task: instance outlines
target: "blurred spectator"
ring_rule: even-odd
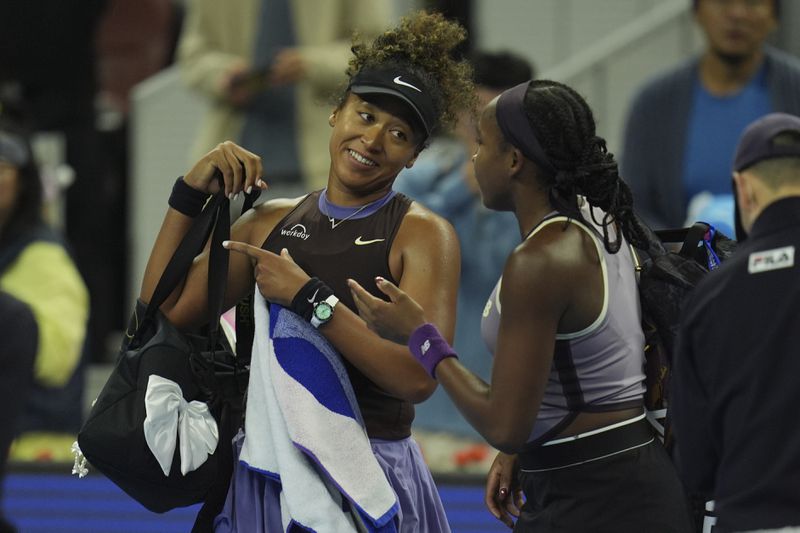
[[[632,187],[637,211],[656,228],[683,226],[688,218],[702,219],[727,229],[733,227],[733,205],[730,172],[730,158],[740,134],[748,123],[772,111],[800,112],[800,60],[765,45],[766,38],[778,26],[778,0],[694,0],[694,14],[707,42],[704,53],[651,80],[637,95],[628,115],[621,164],[621,174]],[[702,194],[691,213],[687,211],[690,203],[698,194]]]
[[[98,87],[101,110],[113,110],[122,117],[127,117],[130,106],[129,92],[135,85],[153,75],[172,62],[182,10],[175,0],[111,0],[99,26],[97,37],[97,55]]]
[[[83,381],[82,364],[87,323],[89,299],[86,287],[59,235],[42,220],[42,184],[30,147],[23,137],[7,127],[0,127],[0,307],[12,318],[1,321],[3,348],[0,352],[0,394],[13,396],[3,403],[4,417],[13,416],[4,411],[18,408],[18,419],[0,422],[0,450],[5,458],[9,435],[13,433],[46,432],[55,439],[54,433],[66,434],[58,443],[64,443],[63,456],[68,456],[69,446],[81,424]],[[14,450],[25,448],[23,439],[15,443]],[[25,366],[26,350],[32,351],[29,364]],[[20,316],[14,318],[10,309],[16,309]],[[34,320],[24,321],[27,314]]]
[[[96,100],[98,143],[104,157],[105,173],[103,192],[104,202],[99,216],[103,221],[103,256],[108,270],[103,279],[103,291],[109,295],[101,304],[106,316],[102,329],[107,331],[121,331],[128,312],[124,305],[129,257],[128,200],[130,166],[128,158],[130,94],[135,85],[159,72],[171,62],[174,54],[182,11],[175,0],[108,0],[108,5],[98,25],[96,40],[97,89]],[[94,342],[97,350],[103,350],[111,355],[119,340],[116,336],[101,345],[101,339]],[[96,306],[99,296],[92,294]],[[94,359],[101,359],[103,351]]]
[[[327,122],[331,106],[322,105],[337,86],[344,82],[353,31],[357,30],[365,37],[376,34],[389,24],[390,5],[387,0],[194,0],[187,5],[186,19],[178,50],[178,59],[187,83],[207,96],[212,105],[196,140],[192,158],[198,158],[223,140],[233,140],[263,158],[266,177],[271,186],[283,186],[297,192],[324,187],[329,172],[328,131],[318,126]]]
[[[408,195],[447,219],[453,224],[460,241],[462,261],[454,346],[465,365],[486,380],[490,375],[492,359],[481,337],[480,324],[486,301],[501,274],[507,257],[520,240],[517,222],[513,213],[492,211],[483,206],[472,163],[472,156],[475,152],[476,125],[472,117],[464,115],[452,136],[436,138],[429,148],[421,153],[414,166],[401,172],[394,184],[394,189]],[[526,59],[508,52],[475,52],[470,56],[480,109],[503,91],[533,77],[533,69]],[[476,436],[475,430],[464,420],[444,391],[439,388],[429,400],[417,406],[415,426]]]
[[[95,40],[97,26],[107,4],[105,0],[66,2],[59,0],[10,0],[3,3],[3,15],[0,19],[0,91],[4,99],[16,101],[27,130],[33,132],[52,132],[60,135],[65,147],[66,162],[74,169],[75,182],[66,190],[66,235],[74,253],[75,260],[90,290],[91,306],[89,350],[93,359],[104,358],[109,332],[122,327],[122,278],[116,270],[119,263],[119,245],[125,241],[112,223],[118,216],[118,186],[109,176],[107,155],[102,147],[95,123],[96,65]]]

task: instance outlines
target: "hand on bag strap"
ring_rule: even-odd
[[[157,311],[187,274],[196,256],[200,254],[209,238],[212,237],[211,249],[213,257],[209,257],[209,285],[208,312],[210,328],[210,339],[215,344],[219,334],[219,319],[227,282],[227,268],[229,251],[223,248],[221,244],[230,235],[230,202],[222,191],[211,197],[201,213],[195,219],[167,265],[154,291],[153,295],[141,320],[138,332],[142,330],[144,325],[153,320]],[[242,210],[242,214],[251,208],[261,191],[255,188],[251,194],[246,194]]]

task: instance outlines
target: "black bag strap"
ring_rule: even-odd
[[[173,291],[188,272],[194,259],[203,249],[216,220],[216,216],[221,204],[229,202],[222,192],[211,198],[202,211],[193,221],[191,226],[179,244],[165,268],[146,309],[142,323],[152,320],[156,312]]]
[[[655,230],[654,232],[659,239],[663,242],[670,243],[683,243],[689,230],[688,226],[683,228],[675,228],[671,229]]]
[[[216,343],[219,333],[219,323],[227,281],[229,251],[222,247],[222,242],[228,239],[230,234],[230,202],[221,190],[209,200],[200,214],[196,217],[165,268],[146,309],[135,336],[145,329],[146,325],[153,320],[157,311],[187,274],[195,258],[203,249],[210,236],[212,240],[210,248],[208,286],[209,347],[213,347]],[[250,194],[246,194],[241,213],[251,209],[261,190],[257,189]]]
[[[237,360],[245,365],[250,364],[254,334],[254,326],[253,303],[254,294],[251,292],[248,296],[242,299],[237,303],[236,310],[236,350]]]
[[[215,211],[213,232],[211,238],[211,245],[209,251],[208,282],[208,351],[213,351],[219,337],[219,320],[222,313],[223,299],[227,285],[229,252],[221,243],[230,238],[230,213],[229,202],[226,197]]]
[[[217,337],[225,284],[212,286],[211,280],[220,277],[226,281],[228,266],[228,251],[221,246],[222,241],[229,238],[230,226],[219,221],[229,221],[229,206],[224,206],[218,211],[209,260],[209,311],[213,328],[209,328],[209,339]],[[233,445],[230,440],[224,439],[220,443],[219,452],[222,456],[221,469],[215,482],[211,487],[201,508],[196,516],[191,533],[212,533],[214,518],[222,512],[226,498],[233,469]],[[254,333],[254,321],[251,308],[252,294],[237,303],[236,313],[237,335],[236,345],[237,363],[244,365],[249,364]],[[220,435],[232,435],[235,430],[231,405],[223,403],[220,420]],[[257,190],[246,196],[241,211],[242,215],[252,207],[261,192]],[[215,307],[211,308],[213,300]]]
[[[654,231],[662,242],[673,243],[681,243],[681,247],[678,253],[682,256],[696,261],[700,264],[705,264],[705,249],[697,245],[704,240],[706,234],[710,228],[709,224],[697,221],[691,227],[661,230]]]
[[[235,315],[236,331],[236,349],[237,361],[244,365],[248,365],[251,359],[251,355],[254,336],[254,328],[253,301],[254,295],[252,291],[247,297],[243,298],[237,303]],[[251,195],[246,195],[242,209],[242,215],[252,207],[254,202],[260,194],[260,190],[256,189]]]

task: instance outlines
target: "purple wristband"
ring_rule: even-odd
[[[457,358],[457,355],[433,324],[426,323],[416,329],[409,338],[408,343],[408,347],[412,354],[422,365],[429,374],[435,379],[435,368],[442,360],[449,357],[453,357]]]

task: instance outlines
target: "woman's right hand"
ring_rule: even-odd
[[[485,502],[491,513],[510,528],[514,527],[514,518],[519,517],[520,511],[523,504],[522,494],[517,475],[517,456],[499,452],[490,468],[486,481]]]
[[[230,141],[226,141],[219,144],[213,149],[202,157],[183,178],[186,184],[198,190],[211,194],[215,194],[220,191],[223,184],[225,195],[232,199],[236,195],[243,191],[250,192],[254,186],[265,190],[267,186],[263,179],[263,170],[261,158],[255,154]],[[218,171],[222,178],[222,184],[216,177]]]
[[[348,278],[347,282],[360,316],[366,322],[368,327],[384,338],[405,345],[415,329],[427,322],[422,308],[417,302],[398,287],[389,281],[379,277],[375,279],[377,287],[390,298],[390,303],[373,296],[354,280]]]

